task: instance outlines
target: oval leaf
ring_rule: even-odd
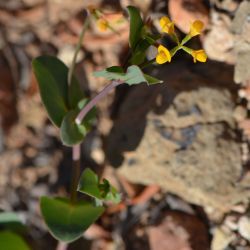
[[[22,238],[18,235],[12,232],[8,231],[4,231],[0,232],[0,249],[11,250],[29,250],[31,249]]]
[[[83,92],[80,87],[79,83],[75,77],[73,76],[72,82],[71,83],[69,87],[68,95],[69,105],[71,109],[75,109],[80,101],[85,97]]]
[[[49,56],[40,56],[32,61],[32,64],[35,75],[38,82],[41,97],[50,118],[55,125],[59,127],[65,114],[67,113],[68,109],[68,88],[67,79],[68,69],[65,64],[55,57]]]
[[[40,203],[41,211],[45,221],[52,235],[57,239],[61,241],[67,242],[71,242],[81,237],[84,231],[92,224],[93,224],[104,211],[104,207],[95,207],[90,203],[82,201],[75,204],[71,204],[68,199],[64,198],[56,198],[42,197]]]
[[[52,121],[56,126],[60,127],[64,116],[65,116],[69,109],[75,109],[79,101],[84,97],[83,93],[80,88],[79,84],[77,80],[74,76],[69,88],[67,80],[68,72],[68,68],[62,61],[55,57],[51,56],[40,56],[32,61],[32,65],[36,78],[38,82],[40,93],[43,104],[44,104],[49,116]]]
[[[84,138],[87,132],[87,129],[84,124],[79,124],[81,125],[76,124],[75,120],[77,115],[79,111],[77,110],[70,110],[65,116],[62,122],[60,129],[60,136],[62,141],[64,145],[68,146],[72,146],[76,144],[79,144]]]
[[[129,6],[127,7],[130,19],[130,28],[129,41],[130,47],[134,50],[140,39],[142,34],[142,30],[144,25],[139,11],[136,7],[132,6]]]

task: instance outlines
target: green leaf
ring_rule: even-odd
[[[130,47],[134,50],[140,39],[142,34],[142,31],[144,24],[139,11],[136,7],[132,6],[129,6],[127,7],[130,19],[130,30],[129,39]]]
[[[102,198],[100,190],[98,186],[99,185],[99,181],[98,176],[90,169],[88,168],[84,170],[81,176],[80,181],[78,185],[78,191],[79,191],[88,195],[94,198],[100,199],[101,200]]]
[[[145,35],[145,39],[152,45],[155,44],[156,41],[162,37],[160,34],[152,34],[148,33]]]
[[[145,82],[149,85],[155,84],[157,83],[161,83],[162,81],[158,79],[143,73],[139,67],[135,65],[129,66],[126,73],[117,73],[113,71],[112,72],[107,70],[111,68],[109,68],[98,72],[94,72],[94,76],[99,77],[103,77],[109,80],[120,80],[125,82],[123,83],[126,83],[130,85],[141,84],[139,83]]]
[[[132,64],[136,64],[137,65],[141,64],[145,61],[146,55],[147,50],[151,44],[146,40],[148,39],[145,39],[143,40],[137,45],[135,50],[132,56],[130,61]]]
[[[22,238],[18,235],[12,232],[8,231],[4,231],[0,232],[0,249],[7,250],[29,250],[31,249]]]
[[[139,67],[135,65],[133,65],[129,67],[128,66],[127,73],[120,73],[113,72],[115,71],[110,72],[110,68],[98,72],[94,72],[94,76],[99,77],[103,77],[109,80],[121,80],[130,85],[137,84],[141,83],[146,81],[144,77],[143,78],[143,74]]]
[[[70,110],[65,116],[62,122],[60,129],[60,136],[62,141],[64,145],[68,146],[72,146],[81,142],[82,142],[87,132],[87,128],[85,127],[84,123],[80,124],[81,125],[76,124],[75,120],[79,112],[78,110]]]
[[[110,185],[110,184],[107,179],[103,179],[103,182],[100,182],[98,177],[91,169],[87,168],[83,172],[78,185],[78,191],[86,194],[90,196],[99,200],[106,201],[111,201],[115,203],[119,203],[121,199],[120,195],[114,187]]]
[[[108,72],[118,73],[122,73],[123,75],[124,71],[123,68],[119,66],[113,66],[106,69]]]
[[[139,67],[135,65],[131,65],[133,66],[128,67],[127,72],[123,80],[124,80],[124,82],[130,85],[141,84],[139,83],[146,82],[146,78],[145,80],[143,73]]]
[[[85,97],[83,92],[80,87],[79,83],[75,77],[73,75],[73,78],[70,86],[69,87],[68,95],[69,105],[71,109],[75,109],[80,101]]]
[[[40,56],[32,61],[32,66],[39,85],[40,92],[42,100],[46,108],[50,118],[53,122],[53,123],[59,127],[65,114],[67,113],[68,109],[68,96],[67,98],[68,93],[67,74],[68,70],[66,66],[58,59],[54,57],[50,56]]]
[[[12,230],[23,231],[25,228],[21,220],[16,213],[10,212],[1,212],[0,215],[0,227],[6,229]]]
[[[22,225],[22,222],[19,217],[18,217],[16,213],[10,212],[1,212],[0,215],[0,225],[8,223],[21,223]]]
[[[159,83],[163,83],[163,81],[158,79],[146,74],[144,74],[144,76],[149,86],[150,85],[151,85]]]
[[[62,141],[64,145],[69,146],[73,146],[73,145],[81,143],[84,139],[87,133],[91,128],[94,120],[95,120],[96,116],[96,109],[95,107],[90,110],[85,117],[82,123],[78,125],[79,124],[76,124],[75,120],[81,109],[83,109],[89,101],[86,97],[77,104],[77,108],[74,110],[69,111],[64,117],[64,118],[61,124],[60,131],[60,136]]]
[[[63,118],[70,109],[74,109],[76,105],[82,97],[83,94],[75,77],[73,77],[72,85],[69,90],[67,79],[68,75],[68,67],[61,61],[57,58],[52,56],[41,56],[36,58],[32,61],[32,65],[36,78],[38,82],[40,93],[43,104],[44,104],[50,118],[54,124],[58,127],[61,125]]]
[[[112,201],[114,203],[119,203],[121,201],[121,197],[120,195],[114,187],[110,185],[109,181],[105,179],[103,179],[103,183],[99,183],[99,189],[101,193],[101,196],[107,201]]]
[[[107,79],[108,80],[123,80],[125,75],[127,74],[123,73],[109,70],[112,68],[108,68],[106,69],[105,69],[101,71],[97,71],[92,74],[96,77],[103,77]]]
[[[56,198],[42,197],[40,203],[41,211],[44,219],[52,235],[57,239],[61,241],[68,242],[74,241],[82,236],[83,232],[92,224],[93,224],[104,211],[104,207],[95,207],[90,203],[85,201],[81,201],[75,204],[71,204],[69,200],[65,198]]]
[[[121,197],[120,193],[118,193],[116,189],[112,186],[111,185],[110,190],[107,194],[105,198],[105,200],[108,200],[116,204],[120,203],[121,201]]]

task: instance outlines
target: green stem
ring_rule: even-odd
[[[189,54],[192,55],[192,52],[193,50],[185,46],[181,46],[181,50],[182,49]]]
[[[176,53],[177,51],[181,49],[180,43],[179,45],[170,50],[171,57],[173,57]]]
[[[173,40],[178,44],[176,45],[180,45],[179,39],[177,35],[175,34],[177,33],[173,33],[171,36]]]
[[[151,65],[155,62],[155,58],[154,58],[150,60],[145,62],[138,66],[142,69],[145,68]]]
[[[81,48],[83,40],[84,35],[88,27],[90,22],[89,13],[86,9],[86,11],[87,15],[82,29],[80,35],[75,51],[72,61],[71,66],[68,73],[68,85],[70,85],[72,81],[73,75],[75,68],[77,56]]]
[[[183,45],[189,41],[192,37],[188,34],[187,34],[183,40],[182,39],[181,45]]]

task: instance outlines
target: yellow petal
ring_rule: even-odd
[[[108,22],[104,19],[99,19],[97,22],[97,26],[100,31],[105,32],[107,30],[108,26]]]
[[[156,61],[158,64],[162,64],[166,62],[170,62],[171,60],[171,56],[169,50],[162,45],[159,45],[158,49],[158,53],[156,57]]]
[[[196,50],[192,51],[192,55],[195,63],[197,61],[202,62],[206,62],[207,58],[207,56],[204,50],[197,50],[195,51]]]
[[[162,28],[172,22],[170,20],[167,16],[165,16],[161,18],[160,21],[160,25]]]
[[[192,37],[200,34],[204,26],[203,22],[199,20],[194,21],[191,25],[189,35]]]
[[[156,58],[156,62],[159,64],[163,64],[167,62],[168,60],[165,54],[163,53],[165,52],[161,52],[157,54]]]
[[[165,16],[161,18],[160,21],[160,25],[162,29],[162,31],[169,34],[173,34],[174,32],[174,23],[170,21],[171,20],[167,17]]]

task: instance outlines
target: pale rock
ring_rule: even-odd
[[[62,60],[68,67],[72,64],[72,60],[74,56],[75,50],[76,49],[75,46],[70,45],[66,45],[62,47],[61,47],[58,54],[58,58]],[[83,51],[80,50],[78,54],[76,59],[76,63],[80,62],[83,59],[84,55]]]
[[[248,1],[243,1],[240,5],[237,11],[234,19],[232,25],[231,29],[232,31],[235,35],[234,42],[235,40],[234,48],[234,52],[236,55],[236,62],[234,79],[236,83],[245,83],[250,80],[250,72],[249,68],[250,60],[250,21],[249,23],[250,17],[250,2]]]
[[[250,241],[250,218],[245,216],[243,216],[239,219],[238,224],[238,230],[241,236],[247,240]]]
[[[216,228],[213,233],[213,237],[211,245],[211,250],[225,250],[225,249],[235,238],[235,236],[229,231],[227,231],[221,228]]]
[[[234,97],[237,93],[235,84],[233,82],[233,68],[219,63],[211,63],[189,66],[180,63],[176,65],[170,64],[162,68],[157,77],[165,81],[165,83],[152,86],[140,85],[132,88],[119,108],[119,114],[116,118],[110,133],[105,143],[107,157],[111,165],[119,167],[118,172],[126,177],[129,181],[144,184],[158,184],[166,191],[176,194],[187,201],[210,209],[209,217],[216,215],[217,220],[223,213],[230,211],[232,205],[248,200],[250,195],[247,189],[242,188],[244,183],[236,183],[241,174],[242,161],[241,156],[241,145],[237,140],[236,124],[233,112],[235,108]]]
[[[212,24],[210,29],[208,33],[206,35],[203,42],[204,48],[207,54],[210,59],[222,62],[226,62],[232,64],[236,63],[235,62],[234,47],[234,37],[230,30],[230,26],[228,25],[226,21],[223,20],[217,12],[212,12],[211,15],[212,16],[211,20]]]

